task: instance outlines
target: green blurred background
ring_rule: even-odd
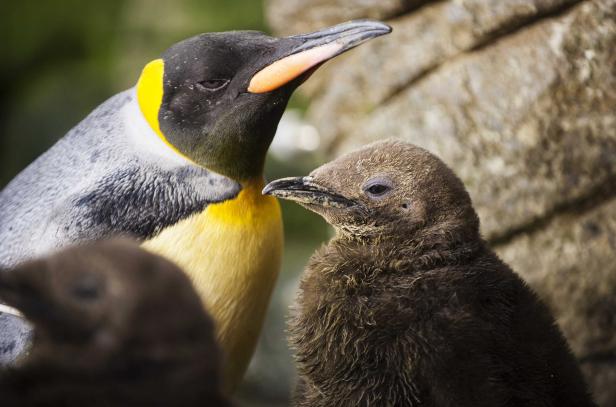
[[[268,32],[263,15],[263,5],[261,0],[38,0],[0,1],[0,29],[2,33],[0,75],[0,187],[4,187],[15,175],[54,143],[99,104],[114,94],[134,85],[143,66],[175,42],[201,32],[250,29]],[[283,271],[278,283],[258,349],[237,399],[240,406],[271,406],[288,404],[289,390],[295,378],[284,332],[286,314],[295,294],[298,277],[308,257],[328,236],[327,226],[321,219],[296,206],[283,203],[286,243]],[[321,160],[309,151],[316,149],[314,129],[308,128],[308,148],[296,150],[286,141],[268,161],[267,178],[305,174]],[[307,129],[301,118],[306,102],[296,95],[291,102],[291,119],[284,132],[289,137]]]

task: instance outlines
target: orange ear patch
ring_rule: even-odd
[[[276,89],[288,83],[316,65],[329,59],[336,55],[342,48],[342,44],[334,42],[287,56],[274,62],[261,70],[254,75],[249,84],[248,91],[252,93],[265,93]]]

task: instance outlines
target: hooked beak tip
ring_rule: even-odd
[[[267,185],[266,185],[262,191],[262,195],[271,195],[271,193],[274,189],[274,187],[269,184]]]
[[[308,177],[288,177],[276,180],[275,180],[267,184],[262,191],[262,195],[267,195],[280,196],[281,192],[284,191],[301,189],[304,184],[304,182]]]

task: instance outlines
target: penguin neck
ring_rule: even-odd
[[[155,237],[143,243],[144,247],[173,261],[183,269],[191,279],[207,310],[215,321],[218,340],[226,356],[224,367],[224,385],[227,393],[231,393],[241,380],[256,346],[274,285],[280,270],[283,244],[282,219],[279,204],[275,198],[260,194],[264,185],[263,168],[264,152],[261,162],[254,166],[254,171],[229,171],[211,166],[201,166],[233,179],[240,180],[241,190],[235,198],[217,203],[209,204],[203,212],[195,214],[163,230]],[[157,155],[167,157],[162,161],[174,165],[198,165],[178,151],[165,137],[159,128],[155,109],[149,104],[139,106],[138,100],[156,101],[161,95],[140,98],[137,94],[131,110],[139,109],[138,120],[128,122],[135,142]]]
[[[445,232],[437,228],[437,230],[423,230],[419,237],[412,234],[386,234],[370,236],[352,236],[347,233],[338,233],[329,243],[327,247],[334,253],[342,259],[341,263],[355,262],[360,259],[360,264],[370,265],[379,270],[397,271],[397,268],[403,268],[403,273],[414,272],[423,272],[453,264],[466,264],[474,261],[485,248],[484,242],[477,236],[458,235],[453,231]]]
[[[253,184],[255,179],[262,181],[267,151],[275,134],[275,129],[255,129],[248,135],[230,131],[214,135],[210,138],[217,140],[196,148],[191,157],[195,163],[207,169],[232,179],[241,184]],[[234,147],[227,147],[226,144],[232,144]],[[205,140],[211,136],[204,136]]]

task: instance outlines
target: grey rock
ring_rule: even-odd
[[[327,157],[333,157],[376,139],[395,137],[406,139],[437,154],[459,174],[467,186],[481,218],[484,235],[551,305],[585,372],[598,401],[603,405],[616,405],[616,282],[616,17],[616,0],[463,0],[429,1],[406,8],[395,2],[366,0],[354,15],[343,1],[293,0],[284,13],[279,6],[285,0],[269,0],[270,21],[284,33],[300,26],[310,28],[322,23],[324,18],[364,16],[389,18],[394,33],[350,53],[317,74],[303,91],[313,98],[307,116],[319,130]],[[329,17],[315,16],[325,2],[332,11]]]

